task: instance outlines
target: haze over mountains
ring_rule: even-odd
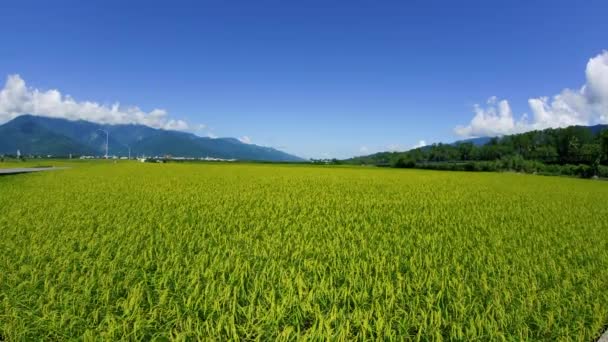
[[[99,156],[105,154],[106,134],[100,130],[109,131],[109,155],[127,156],[130,147],[131,155],[162,156],[167,155],[198,158],[206,157],[243,160],[284,162],[303,161],[298,157],[273,148],[244,143],[234,138],[216,138],[200,137],[190,133],[152,128],[148,126],[135,124],[105,125],[82,120],[74,121],[64,119],[30,115],[22,115],[0,126],[0,154],[15,154],[18,149],[23,154],[64,156],[71,155],[90,155]]]

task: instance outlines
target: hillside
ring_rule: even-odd
[[[410,167],[429,166],[429,164],[463,162],[485,162],[504,161],[511,158],[519,158],[526,161],[533,161],[548,164],[564,165],[569,164],[579,165],[606,164],[608,160],[608,138],[606,133],[608,125],[596,125],[594,126],[572,126],[564,128],[548,129],[492,138],[486,137],[463,140],[448,144],[435,144],[401,152],[383,152],[348,159],[341,162],[349,164],[361,164],[385,166]]]
[[[272,148],[243,143],[233,138],[213,138],[200,137],[190,133],[158,129],[142,125],[103,125],[81,120],[77,121],[29,115],[22,115],[0,126],[0,154],[15,154],[18,149],[25,155],[46,155],[65,156],[70,155],[105,155],[106,137],[102,130],[109,132],[109,155],[126,156],[130,146],[132,155],[160,156],[169,155],[183,157],[207,157],[244,160],[289,162],[302,161],[300,158]]]

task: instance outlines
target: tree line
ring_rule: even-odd
[[[548,129],[492,138],[485,145],[477,146],[471,142],[463,142],[452,144],[435,144],[403,152],[385,152],[350,159],[343,162],[350,164],[373,165],[406,168],[417,168],[471,171],[495,171],[510,170],[522,172],[571,175],[586,177],[608,177],[608,126],[572,126],[566,128]]]

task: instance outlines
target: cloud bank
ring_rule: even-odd
[[[96,102],[84,101],[79,102],[68,95],[62,95],[60,91],[54,89],[43,91],[27,86],[25,81],[18,75],[9,75],[4,86],[0,92],[0,124],[4,123],[24,114],[29,114],[73,120],[84,120],[102,124],[139,124],[170,130],[189,130],[190,126],[183,120],[168,119],[168,112],[162,109],[155,109],[146,113],[136,106],[124,107],[117,103],[111,106],[102,105]]]
[[[250,138],[250,137],[247,136],[243,136],[237,139],[243,143],[247,144],[251,144],[252,142]]]
[[[418,140],[420,141],[411,148],[413,149],[420,148],[426,146],[427,146],[427,144],[425,140]]]
[[[566,89],[551,98],[547,97],[532,98],[527,101],[532,114],[530,119],[526,113],[515,119],[507,100],[500,100],[495,97],[490,97],[485,108],[475,104],[474,109],[475,115],[469,124],[465,126],[458,126],[454,129],[455,133],[463,137],[492,136],[521,133],[526,131],[575,125],[590,125],[608,123],[608,50],[588,60],[586,68],[586,82],[579,90]]]

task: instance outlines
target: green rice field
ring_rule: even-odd
[[[0,340],[15,341],[50,340],[179,340],[403,340],[594,341],[608,326],[608,182],[506,173],[466,173],[355,167],[243,164],[153,164],[101,161],[76,163],[66,170],[0,177]]]

